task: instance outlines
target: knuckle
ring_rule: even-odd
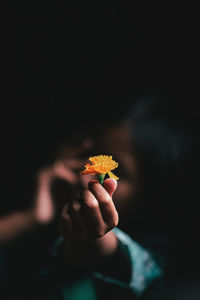
[[[111,197],[109,195],[105,195],[104,199],[103,197],[102,203],[106,205],[110,203],[111,201]]]
[[[85,202],[85,204],[88,208],[93,209],[99,208],[98,207],[98,201],[94,199],[92,200],[87,199]]]
[[[72,206],[71,207],[73,211],[78,213],[80,211],[81,207],[80,203],[76,202],[72,203]]]

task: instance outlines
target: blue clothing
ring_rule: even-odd
[[[140,296],[151,284],[153,281],[162,276],[162,271],[161,269],[151,256],[147,250],[142,247],[121,230],[119,228],[115,228],[112,230],[117,237],[120,242],[126,246],[129,253],[131,269],[131,276],[130,280],[128,284],[120,281],[114,278],[106,277],[100,273],[95,272],[94,275],[95,276],[109,282],[128,288],[132,290],[136,296]]]
[[[130,295],[132,291],[132,294],[137,297],[141,297],[145,291],[158,279],[162,277],[163,272],[159,265],[155,261],[151,255],[148,250],[147,250],[141,246],[136,242],[128,235],[118,228],[114,228],[112,231],[116,236],[121,245],[120,249],[123,253],[121,254],[128,257],[128,263],[130,267],[130,278],[128,282],[124,279],[118,278],[112,271],[112,276],[104,274],[106,272],[96,271],[91,274],[93,278],[104,282],[104,289],[106,289],[106,283],[117,287],[121,287],[126,290],[128,289]],[[56,250],[58,246],[62,243],[62,238],[59,238],[54,244],[52,253],[55,258],[56,255]],[[120,269],[120,262],[115,261],[115,266]],[[93,291],[93,296],[95,293]]]
[[[62,258],[57,265],[56,251],[62,242],[62,238],[58,238],[54,244],[52,249],[53,253],[51,261],[46,268],[41,267],[40,271],[35,273],[27,267],[24,271],[18,270],[19,278],[13,277],[17,288],[17,292],[22,293],[18,295],[14,293],[17,299],[19,295],[21,299],[31,299],[54,300],[62,299],[75,300],[84,299],[91,300],[102,299],[98,294],[98,284],[103,284],[104,294],[108,296],[107,287],[112,286],[112,295],[116,294],[116,300],[120,288],[125,296],[127,290],[131,298],[142,296],[145,292],[158,278],[162,277],[162,270],[154,260],[148,251],[142,247],[121,230],[118,228],[112,229],[119,241],[121,255],[126,257],[127,261],[127,265],[130,269],[130,275],[128,278],[115,276],[115,270],[120,272],[121,264],[120,260],[115,259],[114,266],[114,270],[111,270],[113,275],[100,270],[78,274],[71,272],[62,261]],[[0,288],[3,281],[3,266],[5,267],[6,262],[3,258],[3,250],[0,259]],[[6,290],[12,293],[12,282],[6,283],[10,287]],[[5,299],[12,299],[12,297],[5,297]],[[110,298],[104,296],[103,299],[108,299]],[[23,272],[27,272],[27,274],[20,274]],[[11,275],[12,269],[8,273]]]

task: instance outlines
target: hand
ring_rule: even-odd
[[[78,147],[66,146],[59,154],[57,159],[55,163],[51,166],[47,167],[43,169],[38,173],[37,180],[37,187],[34,204],[33,208],[31,208],[30,213],[32,219],[35,224],[44,224],[48,223],[52,221],[56,214],[56,209],[53,197],[51,190],[52,183],[57,179],[61,179],[67,182],[71,187],[75,191],[80,189],[80,186],[84,184],[80,179],[80,171],[83,166],[85,161],[82,159],[77,158],[81,153],[85,151],[91,146],[87,140],[82,144]],[[70,196],[67,194],[66,198]]]
[[[51,185],[55,179],[61,179],[67,181],[73,188],[77,184],[78,180],[77,176],[75,174],[72,169],[68,167],[61,162],[57,162],[52,166],[48,167],[40,171],[37,177],[37,188],[36,192],[34,205],[31,211],[33,218],[37,224],[45,224],[50,222],[54,218],[56,211],[54,200],[51,191]]]
[[[62,211],[60,223],[60,231],[65,241],[65,247],[68,258],[70,262],[74,259],[75,262],[78,257],[80,260],[83,254],[85,259],[90,257],[89,253],[91,253],[91,248],[97,253],[102,256],[110,254],[116,249],[117,245],[116,238],[110,230],[118,225],[118,214],[112,200],[112,196],[117,186],[116,180],[112,179],[108,179],[104,181],[103,187],[98,181],[90,181],[88,185],[88,189],[83,190],[80,200],[75,200],[70,204],[66,204]],[[92,253],[94,256],[94,251]]]

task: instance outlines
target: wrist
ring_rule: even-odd
[[[118,240],[114,233],[110,231],[100,238],[81,241],[71,241],[65,240],[63,241],[62,250],[62,255],[67,263],[74,266],[81,265],[93,266],[99,263],[99,261],[103,260],[113,255],[117,250],[118,244]]]
[[[114,233],[111,231],[110,231],[103,236],[104,237],[99,238],[94,241],[97,250],[97,254],[100,256],[105,257],[112,255],[116,250],[118,246],[118,240]]]

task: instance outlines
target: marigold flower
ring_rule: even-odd
[[[92,163],[90,164],[86,164],[85,167],[86,169],[81,172],[80,174],[84,175],[88,174],[95,175],[95,174],[98,176],[100,183],[103,183],[104,178],[107,173],[111,179],[112,178],[113,178],[117,180],[120,179],[112,173],[111,170],[113,170],[118,167],[118,163],[113,160],[112,161],[112,156],[104,155],[100,155],[98,156],[90,157],[89,160]]]

